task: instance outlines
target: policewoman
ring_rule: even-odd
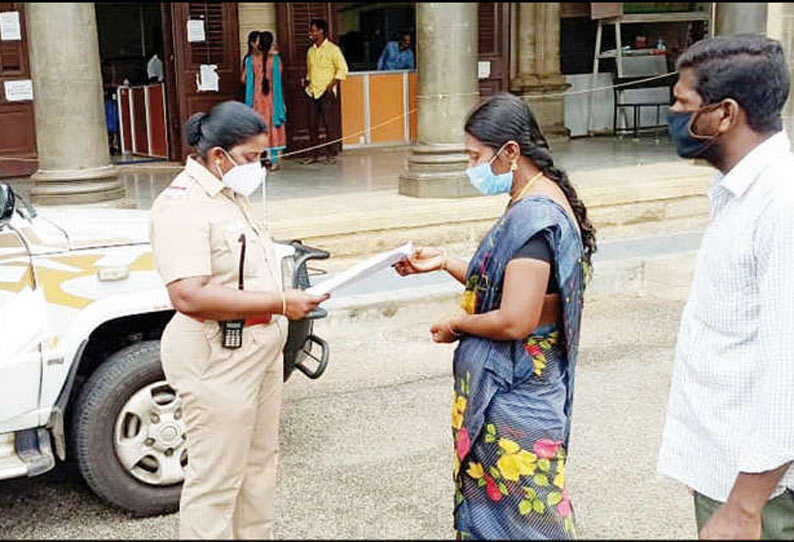
[[[161,355],[166,378],[181,398],[187,441],[188,460],[180,503],[179,538],[273,538],[279,417],[283,380],[282,351],[287,337],[288,319],[301,319],[325,299],[282,287],[280,267],[265,226],[253,216],[248,198],[265,180],[260,157],[268,142],[265,123],[254,110],[239,102],[229,101],[190,118],[185,125],[186,141],[196,152],[188,158],[184,169],[156,199],[150,212],[150,236],[155,261],[176,312],[163,333]]]

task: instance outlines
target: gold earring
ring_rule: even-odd
[[[516,171],[518,168],[517,159],[514,159],[511,164],[511,168],[510,166],[511,171]]]

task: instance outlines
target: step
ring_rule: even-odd
[[[476,244],[505,208],[508,196],[449,199],[422,199],[403,196],[391,190],[344,195],[330,195],[270,202],[268,209],[271,234],[280,239],[302,239],[305,243],[329,250],[335,259],[352,258],[390,249],[409,240],[422,245]],[[597,228],[604,229],[642,224],[660,224],[671,220],[702,219],[708,215],[707,191],[714,170],[684,160],[666,163],[574,172],[570,175],[588,209],[588,213]]]

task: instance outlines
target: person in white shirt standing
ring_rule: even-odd
[[[689,486],[692,494],[700,539],[763,538],[794,539],[794,414],[794,158],[780,115],[789,93],[790,80],[781,44],[759,35],[713,37],[696,43],[678,59],[679,79],[674,88],[675,101],[668,118],[671,137],[681,158],[702,158],[719,171],[710,192],[711,218],[701,245],[689,297],[682,317],[665,425],[658,461],[658,471]]]

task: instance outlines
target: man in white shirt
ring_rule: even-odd
[[[794,538],[794,418],[794,159],[786,133],[782,129],[781,111],[789,93],[789,76],[781,44],[760,35],[717,37],[696,43],[678,59],[679,79],[674,89],[675,102],[668,118],[671,136],[680,157],[704,159],[719,171],[710,192],[711,217],[699,252],[693,282],[683,315],[675,355],[675,364],[657,470],[689,486],[694,496],[695,512],[700,538]]]

